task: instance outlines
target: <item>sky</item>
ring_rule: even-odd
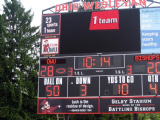
[[[31,26],[39,26],[41,23],[42,10],[49,8],[58,4],[67,3],[65,2],[69,2],[72,0],[20,0],[26,11],[27,10],[32,9],[32,14],[34,11],[34,16]],[[2,10],[3,10],[2,4],[4,4],[4,0],[0,0],[0,14],[2,14]]]

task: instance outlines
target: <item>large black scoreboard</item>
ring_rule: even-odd
[[[141,54],[140,47],[140,30],[139,9],[134,9],[132,10],[124,10],[102,11],[90,12],[72,13],[52,14],[42,15],[41,40],[41,50],[39,70],[38,88],[37,113],[40,114],[113,114],[136,113],[156,113],[160,112],[159,102],[160,98],[160,82],[159,84],[160,76],[160,54]]]

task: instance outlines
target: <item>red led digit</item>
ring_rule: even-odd
[[[68,76],[73,76],[73,68],[71,67],[69,67],[68,70],[70,69],[71,70],[67,72],[69,73]]]
[[[160,71],[158,71],[158,64],[160,64],[160,62],[156,62],[155,65],[155,69],[156,73],[160,73]]]
[[[53,85],[53,96],[59,96],[59,89],[60,91],[59,85],[55,85],[54,87]],[[56,90],[57,88],[57,92],[56,94]]]
[[[151,74],[154,72],[149,72],[151,71],[149,70],[154,68],[154,63],[153,62],[149,62],[147,63],[153,65],[150,67],[148,67],[147,71],[150,75]]]
[[[52,86],[46,86],[46,91],[50,93],[50,94],[46,96],[52,96],[52,91],[47,89]]]
[[[41,76],[41,77],[45,77],[45,75],[42,75],[43,72],[46,72],[46,66],[40,66],[45,69],[43,70],[45,71],[41,71]]]
[[[101,66],[103,66],[103,58],[101,56]]]
[[[128,84],[122,84],[122,95],[128,95]],[[126,93],[124,93],[124,86],[126,86]]]
[[[127,70],[127,74],[132,74],[132,66],[130,65],[128,65],[126,66],[130,68],[128,69]],[[128,73],[128,71],[129,71],[129,72]]]
[[[82,85],[80,86],[85,88],[80,90],[82,91],[80,92],[84,91],[84,94],[81,94],[81,96],[86,96],[87,90],[87,86],[86,85]]]
[[[52,76],[53,76],[53,72],[54,68],[53,66],[48,66],[48,76]],[[51,75],[50,74],[51,71]],[[50,69],[51,67],[51,70]]]
[[[85,58],[83,58],[83,67],[85,67]]]
[[[108,66],[110,66],[110,58],[109,56],[107,61],[105,56],[104,58],[104,63],[108,63]]]
[[[119,84],[118,86],[118,94],[120,95],[121,92],[119,91],[121,91],[120,86]]]
[[[150,89],[155,91],[155,94],[157,94],[157,84],[155,82],[155,86],[154,88],[150,82]]]
[[[87,57],[86,60],[86,66],[87,68],[91,68],[92,66],[92,57]],[[91,62],[89,66],[88,61],[90,58],[90,62]]]
[[[128,89],[128,84],[121,84],[123,85],[118,85],[118,95],[128,95],[129,90]],[[124,89],[126,89],[126,93],[125,94]]]

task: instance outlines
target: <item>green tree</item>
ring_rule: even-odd
[[[7,1],[9,0],[4,0],[6,5],[3,5],[3,13],[0,17],[0,79],[1,83],[0,86],[0,90],[2,94],[0,94],[0,119],[4,118],[10,120],[33,119],[46,119],[52,117],[45,115],[37,115],[37,91],[38,83],[37,85],[38,77],[38,56],[39,42],[40,34],[39,30],[39,26],[35,27],[31,27],[31,23],[33,19],[33,14],[31,14],[31,10],[25,11],[25,9],[19,1],[15,0]]]

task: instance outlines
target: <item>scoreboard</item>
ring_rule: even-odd
[[[102,113],[111,113],[118,112],[122,113],[141,112],[157,112],[160,110],[157,106],[160,99],[160,83],[159,85],[160,77],[160,60],[160,54],[105,54],[101,55],[67,56],[62,56],[46,58],[41,58],[40,63],[39,86],[39,100],[46,98],[54,104],[60,105],[63,108],[56,108],[61,110],[52,113],[74,113],[79,114],[84,112],[97,114]],[[82,105],[92,106],[91,108],[87,107],[78,107]],[[79,101],[87,101],[87,104],[84,103]],[[67,107],[67,105],[75,107]],[[56,102],[58,99],[58,103]]]
[[[134,21],[138,21],[139,17],[136,19],[127,19],[128,23],[127,27],[123,26],[125,20],[123,20],[122,13],[128,15],[134,11],[137,15],[131,14],[136,17],[139,16],[137,9],[127,12],[127,10],[114,10],[114,23],[116,23],[116,15],[119,22],[115,25],[111,26],[112,10],[107,15],[106,11],[98,11],[101,12],[105,12],[106,16],[92,12],[61,14],[42,15],[41,50],[39,69],[38,89],[37,110],[37,114],[113,114],[146,113],[159,113],[160,111],[159,103],[160,97],[160,53],[140,54],[140,38],[137,39],[137,34],[139,38],[141,33],[137,33],[137,27],[134,26]],[[104,17],[109,16],[110,19],[100,20],[99,24],[110,20],[109,27],[101,29],[102,26],[94,26],[89,22],[94,22],[95,18],[91,21],[93,15],[101,15]],[[75,22],[76,17],[85,15],[83,14],[90,15],[90,16]],[[107,34],[108,36],[99,39],[100,35],[104,36]],[[126,31],[132,31],[133,36]],[[128,38],[133,39],[130,43]],[[124,32],[127,32],[124,37]],[[63,24],[67,22],[69,24]],[[76,37],[77,35],[77,39],[73,39]],[[138,22],[138,26],[140,26]]]

